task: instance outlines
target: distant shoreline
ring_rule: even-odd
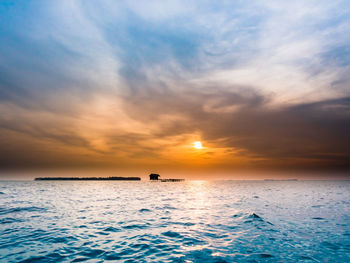
[[[139,177],[38,177],[33,180],[35,181],[139,181],[142,179]]]
[[[264,181],[298,181],[298,179],[294,178],[290,178],[292,179],[264,179]]]

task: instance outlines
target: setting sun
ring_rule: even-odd
[[[199,149],[203,149],[202,143],[199,141],[195,141],[194,144],[194,148]]]

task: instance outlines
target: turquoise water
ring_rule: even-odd
[[[0,182],[0,262],[277,262],[350,262],[350,182],[302,181],[293,182],[237,181],[189,181],[177,183],[138,182],[38,182]]]

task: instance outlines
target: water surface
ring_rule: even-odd
[[[186,262],[346,262],[350,262],[350,181],[311,181],[284,182],[246,181],[188,181],[179,183],[103,181],[91,182],[80,181],[76,182],[33,182],[0,182],[0,262]]]

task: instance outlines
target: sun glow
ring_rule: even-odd
[[[194,148],[199,149],[203,149],[202,143],[199,141],[195,141],[194,144]]]

